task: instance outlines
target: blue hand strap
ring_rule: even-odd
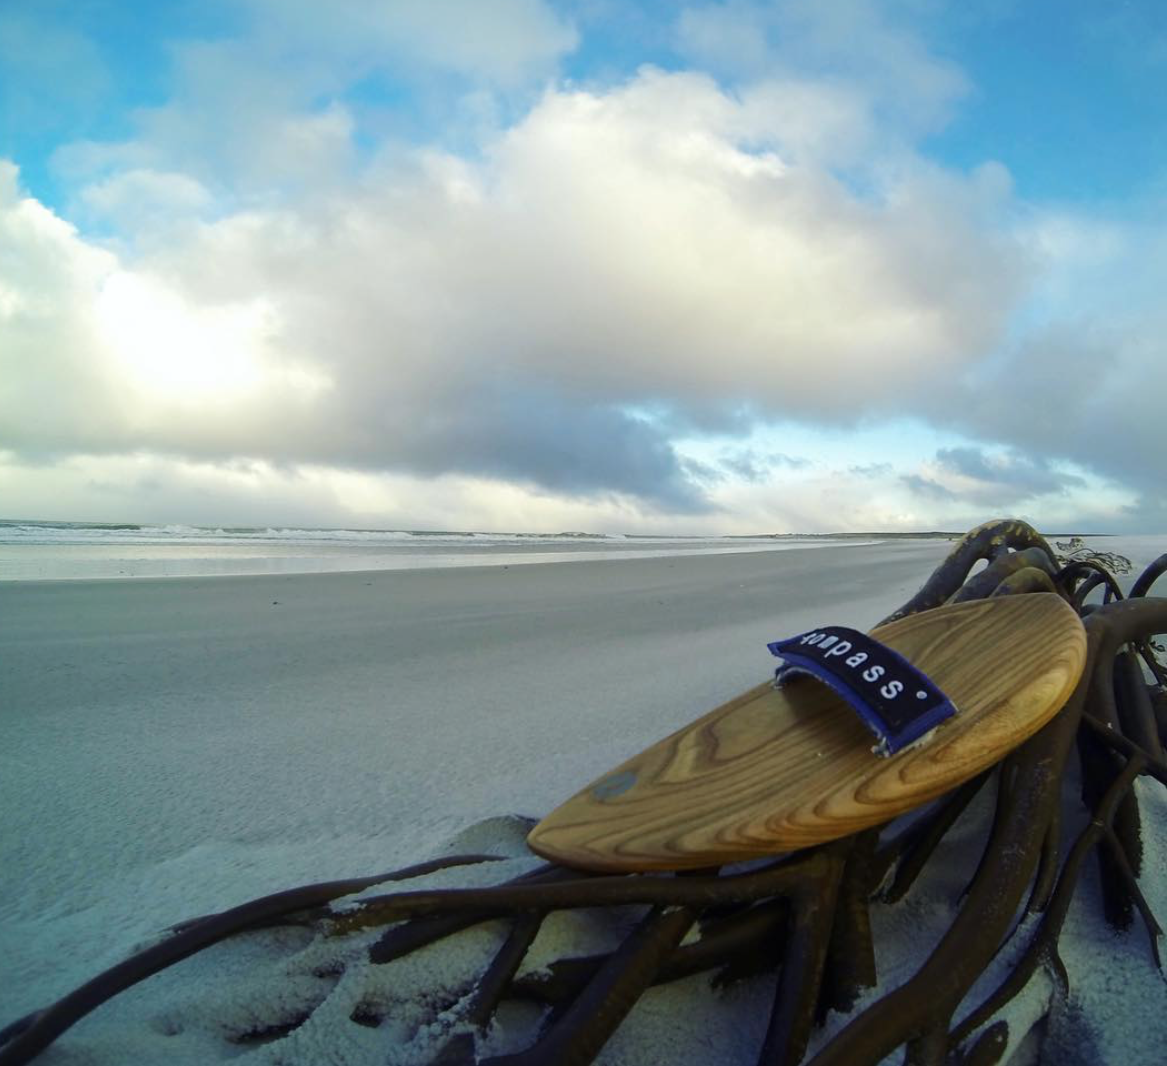
[[[865,634],[847,627],[827,626],[767,645],[771,653],[785,662],[777,668],[775,685],[782,688],[800,675],[808,675],[828,685],[849,704],[880,741],[873,751],[888,757],[910,745],[957,713],[955,705],[934,682],[897,652]]]

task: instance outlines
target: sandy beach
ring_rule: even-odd
[[[393,572],[163,580],[0,583],[0,808],[5,812],[0,834],[0,1024],[47,1003],[174,922],[295,884],[386,870],[432,856],[459,834],[494,815],[544,813],[596,773],[768,675],[772,662],[765,643],[827,621],[866,629],[913,593],[949,547],[940,540],[766,553]],[[111,1005],[85,1020],[45,1057],[45,1062],[118,1061],[116,1051],[73,1059],[69,1048],[101,1047],[117,1010]],[[208,1047],[191,1045],[194,1062]]]
[[[765,642],[824,619],[868,626],[913,591],[945,546],[928,541],[744,555],[367,574],[8,584],[0,586],[0,681],[6,710],[0,725],[0,805],[6,811],[0,879],[4,1017],[39,1006],[70,982],[51,959],[75,955],[78,977],[109,961],[152,930],[155,913],[178,919],[292,883],[391,867],[477,819],[502,812],[541,813],[606,766],[764,677],[771,668]]]

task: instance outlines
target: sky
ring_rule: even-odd
[[[1160,4],[989,0],[972,6],[917,0],[662,2],[617,0],[0,0],[0,517],[89,521],[710,534],[967,528],[991,516],[1020,516],[1049,531],[1167,532],[1167,8]]]

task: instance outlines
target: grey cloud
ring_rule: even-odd
[[[964,480],[954,488],[936,479],[918,474],[901,475],[900,481],[913,493],[933,500],[959,504],[966,508],[979,508],[985,511],[1018,513],[1018,508],[1034,498],[1054,493],[1065,495],[1071,487],[1080,488],[1086,484],[1083,478],[1054,468],[1044,457],[1022,455],[1014,452],[1001,456],[990,455],[978,447],[962,446],[937,450],[935,464],[941,474],[953,475]]]
[[[848,472],[853,475],[866,478],[875,478],[888,476],[892,473],[893,467],[891,463],[883,462],[866,464],[853,465],[848,468]]]
[[[440,422],[419,418],[410,425],[407,439],[398,439],[391,454],[371,456],[375,464],[390,465],[424,475],[456,472],[526,480],[552,491],[581,496],[614,493],[632,494],[667,510],[690,514],[708,510],[708,505],[660,428],[609,407],[581,404],[571,398],[544,394],[526,385],[507,388],[486,384],[459,404],[455,413]]]
[[[827,5],[810,0],[786,0],[782,4],[731,0],[686,8],[678,18],[676,37],[681,52],[727,77],[761,77],[777,68],[809,73],[835,85],[850,83],[860,89],[865,106],[913,130],[932,131],[946,123],[956,102],[969,93],[970,85],[961,69],[929,51],[918,31],[897,22],[890,6],[867,0],[838,0]]]
[[[937,453],[937,460],[942,467],[967,476],[987,480],[995,480],[996,476],[981,450],[973,448],[961,447],[962,448],[940,449]]]
[[[1015,452],[1000,458],[991,458],[981,449],[973,447],[956,447],[937,450],[936,459],[941,468],[983,482],[1002,498],[1013,494],[1017,499],[1054,492],[1066,493],[1070,488],[1085,487],[1086,481],[1079,476],[1054,469],[1046,458],[1039,456],[1025,456]]]
[[[1127,517],[1128,528],[1130,532],[1162,531],[1167,530],[1167,493],[1161,490],[1156,494],[1147,494],[1141,495],[1125,508],[1124,512]]]
[[[975,387],[954,383],[949,390],[952,424],[970,436],[993,439],[1009,444],[1018,453],[1031,457],[1031,469],[1018,468],[1022,483],[1028,478],[1040,483],[1051,475],[1047,463],[1053,459],[1067,460],[1133,490],[1140,499],[1136,512],[1145,516],[1143,526],[1132,516],[1130,528],[1146,528],[1167,503],[1167,483],[1161,458],[1167,453],[1167,344],[1167,322],[1160,313],[1139,316],[1136,323],[1127,327],[1094,325],[1083,322],[1054,326],[1026,339],[996,371],[981,376]],[[1059,473],[1062,484],[1080,487]]]
[[[959,499],[958,495],[934,480],[915,474],[909,474],[900,476],[900,481],[912,492],[932,499],[946,501],[955,501]]]
[[[770,466],[779,466],[794,469],[800,469],[808,467],[812,461],[804,457],[794,456],[780,452],[766,453],[765,460]]]
[[[727,479],[724,469],[694,459],[686,456],[680,459],[680,469],[684,477],[695,486],[710,486],[722,483]]]
[[[767,480],[775,469],[800,469],[809,466],[809,460],[779,452],[762,452],[752,449],[725,449],[718,456],[719,464],[742,480],[753,482],[761,482]]]

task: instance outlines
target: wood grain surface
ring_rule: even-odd
[[[1085,665],[1085,632],[1075,612],[1056,595],[1044,593],[954,604],[904,618],[872,631],[872,635],[910,660],[942,688],[959,711],[928,740],[887,759],[873,754],[874,737],[848,706],[824,685],[810,680],[777,690],[768,682],[751,689],[617,767],[562,804],[531,831],[527,842],[536,853],[567,866],[603,871],[685,869],[775,854],[827,841],[884,822],[947,791],[991,765],[1041,727],[1066,703]]]

